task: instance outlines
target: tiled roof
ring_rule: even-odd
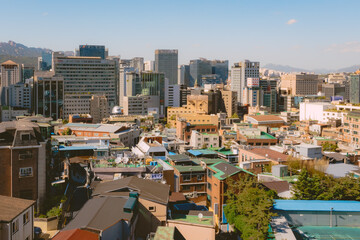
[[[4,62],[0,65],[19,65],[17,64],[11,60],[9,60]]]
[[[35,201],[5,196],[0,195],[0,222],[9,222],[11,221],[28,208],[34,204],[35,204]]]
[[[268,188],[277,192],[277,193],[286,192],[284,191],[289,191],[289,183],[286,181],[273,181],[271,182],[263,182],[262,184]]]
[[[253,148],[248,150],[249,151],[255,154],[257,154],[270,159],[277,161],[279,160],[277,159],[281,159],[281,161],[286,161],[288,156],[282,153],[272,150],[268,148]],[[266,156],[267,154],[267,157]]]
[[[74,240],[81,239],[94,240],[98,240],[99,238],[98,234],[89,231],[78,229],[74,229],[72,230],[62,231],[55,235],[54,238],[51,239],[56,240]]]

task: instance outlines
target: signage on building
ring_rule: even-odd
[[[259,87],[259,78],[247,78],[247,87]]]
[[[155,180],[161,180],[163,178],[163,174],[161,173],[157,174],[152,174],[150,175],[150,179]]]
[[[343,101],[343,99],[344,101],[343,96],[332,96],[330,97],[331,101]]]

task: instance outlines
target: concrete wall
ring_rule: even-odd
[[[53,217],[49,218],[35,218],[34,221],[34,226],[39,227],[41,228],[43,232],[53,231],[54,230],[59,230],[57,229],[58,225],[58,218],[56,217]]]
[[[288,220],[291,225],[298,226],[330,226],[330,212],[308,211],[279,211],[279,215],[283,215]],[[360,212],[332,212],[332,226],[360,227]]]

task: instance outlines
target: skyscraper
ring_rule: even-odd
[[[260,63],[258,62],[252,62],[248,60],[246,60],[238,63],[234,63],[234,64],[231,69],[231,90],[237,92],[237,96],[238,100],[241,104],[244,104],[244,97],[245,99],[249,96],[244,96],[244,91],[247,92],[247,79],[250,78],[259,78],[259,73]]]
[[[169,80],[169,84],[172,85],[178,84],[178,50],[173,50],[157,49],[159,50],[155,50],[155,71],[159,73],[164,73],[166,78],[170,79]]]
[[[7,61],[1,64],[1,75],[0,96],[0,105],[4,106],[8,106],[9,104],[9,87],[18,83],[21,82],[21,67],[16,63],[10,60]]]
[[[55,75],[54,72],[49,72],[39,71],[34,73],[34,103],[33,103],[35,114],[40,114],[46,117],[51,117],[56,120],[56,119],[63,118],[64,91],[64,78],[59,75]]]
[[[101,57],[101,59],[103,59],[107,58],[108,54],[108,50],[104,48],[106,47],[105,46],[99,45],[80,45],[78,50],[75,50],[76,54],[76,56],[91,57]]]
[[[102,59],[99,57],[78,57],[74,56],[62,57],[60,56],[54,59],[55,65],[55,73],[64,77],[64,116],[66,117],[70,114],[88,114],[90,111],[90,100],[92,95],[105,95],[108,101],[110,109],[111,108],[118,104],[117,92],[118,70],[117,72],[118,62],[114,60]]]
[[[360,75],[356,74],[352,74],[350,77],[350,103],[354,103],[356,104],[360,103]]]
[[[201,59],[191,60],[189,65],[190,67],[190,86],[194,86],[196,82],[198,86],[202,86],[202,75],[207,75],[212,73],[212,69],[210,61],[202,58]]]
[[[51,69],[52,67],[52,52],[50,51],[46,51],[42,52],[42,57],[38,57],[38,70],[45,71],[47,71]]]

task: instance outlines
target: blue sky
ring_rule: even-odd
[[[262,65],[268,63],[288,65],[310,69],[319,68],[340,68],[360,63],[360,1],[340,0],[336,1],[328,0],[283,0],[232,1],[228,0],[217,1],[189,0],[173,1],[141,0],[117,1],[101,0],[95,1],[71,0],[48,1],[36,0],[0,0],[1,19],[0,41],[12,40],[29,46],[50,48],[54,50],[73,50],[80,44],[102,44],[109,48],[110,55],[119,55],[123,58],[142,56],[147,60],[154,60],[154,50],[160,48],[179,48],[179,63],[188,63],[190,59],[201,57],[212,59],[228,59],[231,63],[245,59],[260,61]]]

